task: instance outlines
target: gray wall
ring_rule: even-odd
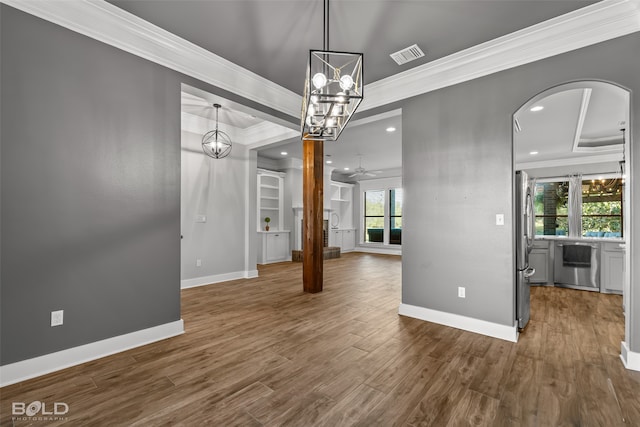
[[[640,47],[640,34],[620,38],[416,97],[403,103],[403,155],[405,200],[404,213],[405,228],[412,231],[403,236],[403,303],[462,315],[510,326],[514,325],[513,218],[512,188],[513,184],[511,121],[513,113],[530,98],[549,87],[573,80],[599,79],[614,82],[632,90],[632,138],[638,139],[636,129],[640,119],[640,108],[637,104],[637,95],[640,91],[640,62],[637,57]],[[640,217],[637,213],[640,200],[639,176],[636,172],[632,184],[632,266],[640,266]],[[640,318],[640,271],[632,269],[631,323],[637,325]],[[640,351],[640,327],[636,326],[629,341],[633,351]],[[636,171],[640,166],[640,141],[633,141],[632,154]],[[505,227],[495,226],[495,213],[506,213]],[[466,286],[466,299],[457,298],[457,286]]]
[[[180,319],[180,93],[181,82],[296,122],[293,118],[30,15],[0,3],[1,80],[0,203],[0,364],[4,365],[166,323]],[[249,224],[255,224],[256,154],[251,151],[239,167],[249,184]],[[64,326],[50,328],[50,311],[65,310]],[[244,262],[244,270],[255,270],[256,253],[251,250]],[[241,237],[251,249],[257,246],[256,232]],[[235,264],[226,272],[238,271]]]
[[[247,228],[255,232],[255,221],[247,225],[246,215],[248,207],[246,201],[249,175],[244,165],[249,162],[249,153],[245,146],[235,144],[230,155],[223,159],[214,160],[202,153],[201,142],[202,136],[183,130],[181,141],[182,150],[181,189],[181,227],[183,238],[181,244],[181,280],[206,276],[245,271],[245,256]],[[196,215],[206,215],[206,223],[196,222]],[[199,268],[195,263],[198,258],[203,262]],[[255,180],[255,174],[251,177]]]
[[[1,355],[2,365],[177,320],[180,316],[179,276],[180,84],[177,74],[149,62],[2,5],[2,165]],[[50,328],[50,311],[64,309],[64,325]]]

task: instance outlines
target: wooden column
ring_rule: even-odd
[[[303,139],[303,230],[302,234],[303,254],[303,288],[304,292],[314,293],[321,292],[323,288],[323,182],[324,178],[323,167],[323,141],[318,141]]]

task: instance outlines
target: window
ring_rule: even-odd
[[[389,244],[394,244],[401,245],[402,229],[402,213],[403,191],[401,188],[397,188],[389,190],[389,210],[390,229]]]
[[[365,228],[364,239],[365,242],[372,242],[383,243],[384,239],[385,197],[385,191],[383,190],[364,191],[364,230]]]
[[[582,180],[582,234],[586,237],[622,237],[622,211],[623,213],[622,197],[624,185],[623,180],[618,178],[612,178],[608,179],[604,179]]]
[[[556,182],[548,182],[536,184],[534,192],[535,227],[537,235],[568,235],[568,195],[569,181],[558,181]]]
[[[623,211],[623,202],[622,198],[624,186],[623,180],[619,178],[610,178],[606,179],[592,179],[582,181],[582,235],[586,237],[622,237]],[[568,211],[569,187],[569,181],[536,183],[534,193],[534,205],[536,220],[536,235],[568,235],[569,225]]]

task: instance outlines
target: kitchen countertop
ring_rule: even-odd
[[[597,242],[622,243],[626,243],[624,238],[600,237],[571,237],[565,236],[543,235],[536,235],[534,240],[540,240],[563,241],[574,241]]]

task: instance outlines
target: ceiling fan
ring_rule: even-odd
[[[375,177],[376,175],[377,174],[383,172],[381,171],[368,171],[362,167],[361,162],[362,158],[363,157],[359,155],[359,164],[358,168],[356,168],[353,174],[348,176],[350,178],[358,176],[364,176]]]

